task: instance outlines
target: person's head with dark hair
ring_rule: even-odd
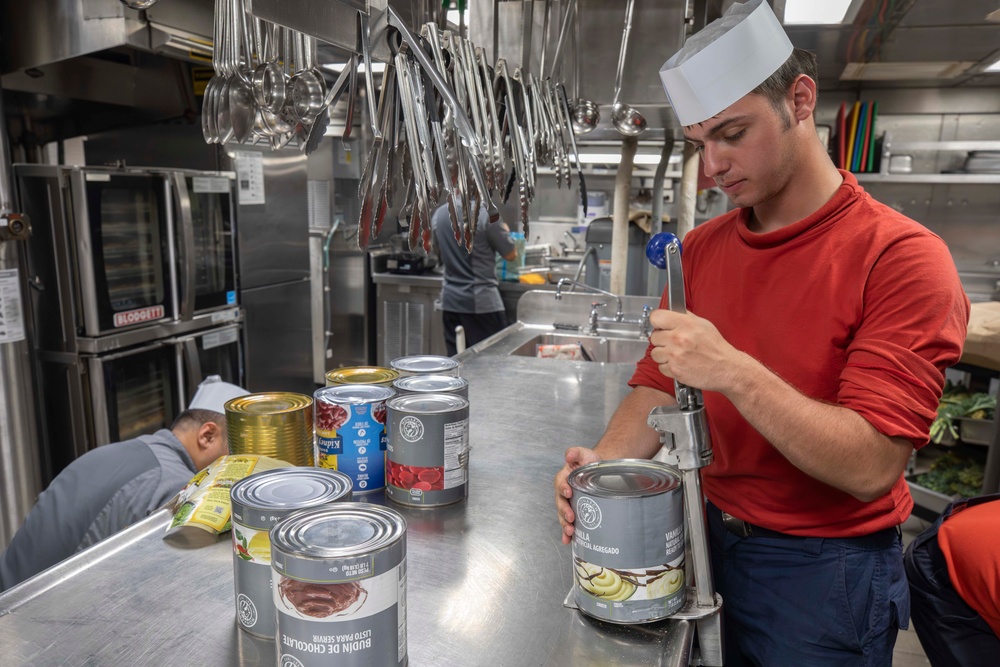
[[[787,128],[791,127],[791,118],[787,108],[786,101],[793,92],[793,86],[801,75],[807,76],[814,82],[818,82],[818,71],[815,53],[803,49],[795,48],[792,53],[784,63],[762,83],[755,88],[751,93],[763,96],[779,114]]]
[[[228,453],[228,439],[225,415],[225,404],[230,400],[250,393],[235,385],[221,381],[220,376],[210,376],[199,387],[188,408],[177,417],[171,426],[171,430],[184,446],[191,457],[197,470],[202,470],[219,457]]]
[[[754,208],[748,226],[755,232],[767,231],[804,218],[821,207],[840,186],[844,177],[838,172],[816,132],[814,113],[817,102],[817,67],[815,54],[794,47],[765,0],[760,0],[733,4],[724,16],[688,38],[681,50],[668,60],[659,73],[686,140],[698,150],[705,172],[737,207]]]

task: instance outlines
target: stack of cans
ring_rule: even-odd
[[[313,400],[309,396],[287,392],[251,394],[231,400],[225,404],[229,449],[231,455],[250,454],[262,455],[286,461],[296,466],[314,466],[313,435]]]

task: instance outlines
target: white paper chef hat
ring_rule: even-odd
[[[219,375],[212,375],[207,377],[199,386],[187,409],[209,410],[225,415],[225,403],[232,399],[247,395],[251,393],[238,386],[223,381]]]
[[[682,48],[664,64],[659,73],[667,96],[682,126],[693,125],[712,117],[754,90],[778,69],[792,53],[793,47],[785,32],[765,0],[750,0],[732,5],[722,18],[716,20],[688,39]]]

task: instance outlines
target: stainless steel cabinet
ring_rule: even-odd
[[[377,363],[381,366],[387,366],[392,359],[403,356],[419,354],[447,355],[441,311],[436,309],[435,302],[440,298],[441,278],[434,276],[400,276],[389,274],[375,274],[374,279],[377,290]]]

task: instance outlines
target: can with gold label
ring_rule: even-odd
[[[258,454],[286,461],[296,466],[314,466],[313,445],[313,400],[310,396],[288,392],[253,393],[230,400],[225,405],[226,419],[230,454]]]
[[[391,387],[393,381],[399,377],[399,372],[388,368],[369,366],[350,367],[335,369],[326,373],[326,380],[327,386],[343,385],[347,384],[354,385],[374,385]]]

